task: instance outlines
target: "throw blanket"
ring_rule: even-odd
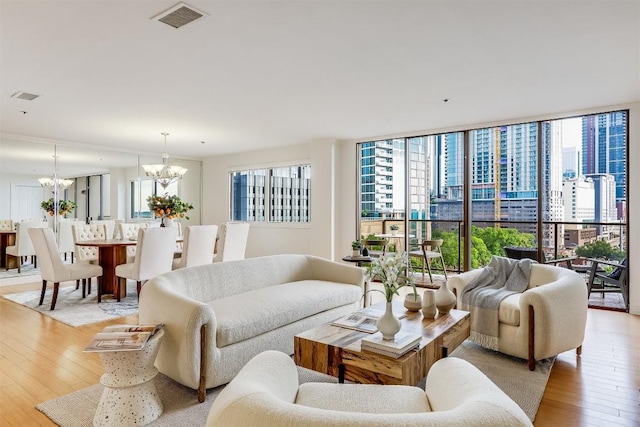
[[[471,340],[483,347],[498,351],[499,311],[499,306],[503,299],[511,295],[524,292],[527,288],[529,282],[531,263],[536,261],[529,259],[516,260],[503,257],[494,256],[487,267],[467,285],[461,295],[461,309],[471,312]]]

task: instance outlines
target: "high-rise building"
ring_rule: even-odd
[[[595,193],[593,180],[589,178],[578,177],[571,179],[566,179],[563,183],[564,217],[564,221],[569,222],[591,222],[595,221]],[[574,225],[566,225],[566,229],[576,229],[581,227]]]
[[[574,146],[570,147],[562,147],[562,173],[564,178],[569,179],[574,179],[578,177],[582,173],[581,166],[581,150],[577,147]]]
[[[611,174],[615,181],[615,195],[618,218],[624,219],[626,215],[624,211],[626,196],[626,150],[627,116],[625,111],[584,116],[582,120],[582,175],[599,174]]]

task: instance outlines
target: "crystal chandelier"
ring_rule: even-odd
[[[51,188],[57,187],[59,190],[63,190],[69,187],[73,182],[73,180],[67,179],[58,178],[54,176],[53,178],[45,177],[37,179],[42,187]]]
[[[38,180],[41,186],[50,189],[55,192],[57,190],[64,190],[73,184],[74,180],[68,179],[58,178],[58,171],[57,158],[58,160],[57,151],[57,146],[54,146],[54,168],[53,177],[47,177],[39,178]]]
[[[168,163],[169,156],[166,151],[166,138],[169,134],[165,132],[161,133],[164,137],[164,152],[162,155],[162,164],[158,164],[142,165],[146,175],[154,180],[164,188],[182,178],[187,171],[187,169],[179,166],[170,166]]]

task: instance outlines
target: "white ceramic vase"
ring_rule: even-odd
[[[405,296],[404,305],[407,310],[412,311],[418,311],[421,309],[422,303],[422,299],[421,295],[412,293],[409,293]]]
[[[387,301],[385,313],[379,318],[377,322],[377,326],[378,330],[382,333],[383,339],[388,340],[393,340],[396,333],[400,331],[401,327],[400,321],[393,315],[392,303]]]
[[[360,255],[360,251],[357,249],[352,249],[352,257],[359,257]]]
[[[435,293],[435,300],[437,309],[439,314],[448,314],[451,309],[455,306],[456,302],[456,298],[454,293],[448,289],[446,282],[443,282],[440,287]]]
[[[435,300],[435,291],[430,289],[424,291],[422,302],[422,312],[424,318],[431,319],[435,318],[437,312]]]

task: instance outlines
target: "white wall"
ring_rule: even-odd
[[[354,141],[322,141],[291,147],[212,157],[203,162],[203,224],[219,224],[228,220],[229,204],[229,182],[228,173],[233,170],[311,162],[312,168],[312,182],[311,223],[307,225],[252,224],[246,255],[252,257],[280,253],[301,253],[314,254],[336,260],[349,253],[351,241],[357,238],[356,227],[357,202],[356,197],[356,144],[364,140]],[[493,126],[517,122],[559,118],[624,109],[630,109],[629,158],[629,218],[634,218],[634,214],[640,211],[640,103],[634,103],[586,110],[560,113],[553,115],[515,119],[497,123],[469,124],[461,127],[424,130],[419,132],[371,137],[365,140],[449,132],[485,126]],[[630,313],[640,314],[640,275],[634,273],[634,263],[630,261]],[[630,244],[629,252],[638,259],[640,252],[640,228],[631,220],[628,228]]]
[[[17,185],[25,185],[29,186],[40,187],[39,183],[36,176],[30,175],[6,174],[0,174],[0,200],[2,201],[0,204],[0,219],[11,219],[19,221],[27,218],[14,218],[12,214],[12,188]],[[49,197],[43,188],[42,200],[48,199]],[[44,218],[44,214],[41,210],[37,215]]]
[[[338,233],[334,216],[342,210],[336,208],[336,189],[340,180],[336,176],[337,166],[336,151],[338,143],[332,140],[325,140],[297,146],[211,157],[203,161],[203,224],[220,224],[229,221],[230,200],[229,175],[230,171],[301,164],[311,164],[311,222],[306,224],[266,223],[251,223],[246,255],[252,257],[285,253],[311,254],[334,259],[334,248],[333,241]]]

